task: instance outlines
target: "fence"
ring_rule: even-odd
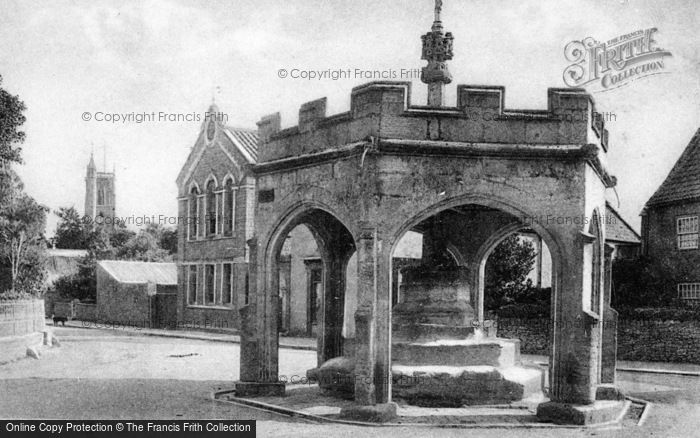
[[[13,336],[19,336],[43,331],[45,327],[44,300],[17,300],[19,301],[0,302],[0,337]]]

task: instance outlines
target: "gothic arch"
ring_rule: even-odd
[[[258,280],[258,290],[264,290],[264,306],[269,305],[279,290],[279,266],[278,257],[287,236],[296,226],[304,224],[314,236],[323,264],[323,297],[321,301],[321,314],[320,325],[322,329],[318,341],[318,365],[334,357],[341,355],[343,348],[341,334],[343,325],[345,282],[348,261],[356,249],[356,240],[349,227],[329,207],[317,202],[304,202],[293,205],[285,212],[266,236],[263,243],[264,253],[262,258],[263,268],[264,278]],[[263,309],[263,314],[269,313]]]

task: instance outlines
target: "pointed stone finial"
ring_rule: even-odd
[[[442,0],[435,0],[435,15],[433,24],[430,32],[422,36],[422,59],[427,60],[429,64],[421,70],[421,80],[428,85],[428,106],[439,107],[443,105],[445,85],[450,83],[452,79],[447,67],[446,61],[452,59],[453,55],[453,37],[450,32],[444,33],[441,20],[441,15],[443,3]]]
[[[440,30],[442,28],[441,23],[441,15],[442,7],[443,3],[442,0],[435,0],[434,18],[433,29],[434,31],[437,24],[438,26],[439,24]]]

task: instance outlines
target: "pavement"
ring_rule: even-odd
[[[475,436],[487,438],[597,437],[616,438],[700,436],[700,379],[690,376],[619,372],[621,387],[626,394],[653,402],[651,413],[642,427],[610,426],[604,429],[587,430],[575,429],[482,429],[470,431],[410,425],[403,427],[367,427],[333,424],[310,424],[303,419],[291,418],[253,408],[212,400],[213,392],[231,388],[231,383],[237,379],[240,350],[234,334],[147,330],[150,336],[141,336],[143,330],[87,329],[78,320],[54,330],[62,343],[61,347],[48,349],[39,360],[26,358],[0,366],[0,418],[23,419],[188,419],[257,419],[258,437],[391,437],[402,438],[431,436],[452,437]],[[305,370],[316,365],[316,352],[309,349],[314,340],[296,341],[282,337],[282,345],[306,346],[306,348],[280,348],[280,375],[305,375]]]
[[[207,331],[178,329],[174,330],[134,327],[118,325],[111,325],[85,321],[73,320],[66,322],[66,327],[90,329],[111,330],[122,335],[154,336],[217,342],[223,342],[240,344],[240,337],[237,331],[221,329]],[[631,361],[618,360],[616,369],[620,372],[660,374],[668,374],[690,376],[700,376],[700,365],[680,363]],[[308,338],[280,336],[279,343],[280,348],[315,351],[317,347],[316,338]],[[542,355],[520,354],[524,360],[546,366],[548,362],[548,356]],[[52,328],[53,322],[47,318],[47,328]]]

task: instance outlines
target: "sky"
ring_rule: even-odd
[[[72,205],[83,212],[85,167],[93,150],[98,168],[116,171],[117,216],[177,216],[175,179],[199,133],[202,117],[214,98],[231,126],[254,128],[262,116],[280,111],[283,127],[295,126],[301,103],[327,96],[329,115],[349,110],[351,87],[373,80],[355,75],[334,80],[290,78],[291,72],[337,69],[395,71],[420,68],[421,35],[429,30],[433,17],[433,0],[285,0],[181,1],[177,0],[127,1],[3,1],[0,7],[0,72],[4,88],[27,103],[23,166],[17,167],[29,194],[51,209]],[[568,42],[589,37],[602,41],[654,26],[656,44],[673,55],[665,60],[665,74],[646,77],[609,92],[592,92],[598,110],[616,115],[606,125],[610,132],[609,165],[619,184],[608,196],[637,230],[642,207],[666,176],[700,124],[700,46],[697,32],[700,10],[694,1],[580,0],[567,1],[445,0],[442,14],[445,30],[454,33],[454,59],[448,64],[454,80],[447,88],[447,104],[455,105],[457,84],[501,85],[506,87],[506,109],[546,109],[547,87],[564,87],[563,71],[569,64],[563,53]],[[178,114],[181,121],[109,122],[104,114]],[[418,76],[413,78],[412,103],[424,104],[427,95]],[[47,232],[51,235],[57,219],[51,214]],[[279,69],[286,69],[289,76],[281,78]]]

